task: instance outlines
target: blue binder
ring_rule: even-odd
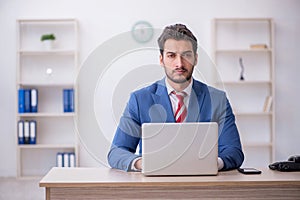
[[[24,113],[25,111],[25,90],[21,88],[18,90],[18,112],[20,113]]]
[[[65,153],[67,152],[63,153],[63,167],[70,167],[69,153]]]
[[[25,89],[24,94],[25,103],[24,104],[24,108],[25,112],[31,112],[31,90],[29,89]]]
[[[70,89],[68,90],[69,100],[69,112],[74,112],[75,109],[73,108],[75,108],[74,103],[74,89]]]
[[[75,108],[74,97],[74,89],[63,89],[63,108],[64,112],[74,112]]]
[[[23,144],[25,143],[24,138],[24,122],[23,120],[19,120],[18,123],[18,144]]]
[[[66,112],[70,112],[69,109],[70,105],[69,104],[70,100],[69,102],[69,90],[67,89],[63,89],[63,111]]]
[[[38,112],[38,90],[36,89],[31,89],[31,112],[35,112],[34,113]]]
[[[59,167],[63,167],[64,160],[63,159],[63,153],[59,152],[58,152],[56,156],[56,166]]]
[[[37,130],[36,121],[32,120],[28,123],[30,123],[30,139],[29,143],[32,144],[36,144],[36,132]]]
[[[69,153],[69,163],[70,161],[69,166],[70,167],[76,167],[76,161],[75,154],[76,153],[73,152]]]
[[[24,124],[24,144],[29,144],[30,142],[30,126],[29,121],[25,121]]]

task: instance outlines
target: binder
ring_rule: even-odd
[[[30,141],[30,126],[28,121],[25,121],[24,124],[24,144],[29,144],[30,143],[29,139]]]
[[[18,112],[20,113],[24,113],[25,111],[25,90],[21,88],[18,90]]]
[[[29,89],[25,89],[24,94],[24,112],[31,112],[31,90]]]
[[[70,112],[69,109],[70,105],[69,104],[70,100],[69,102],[69,94],[68,89],[63,89],[63,111],[66,112]]]
[[[59,152],[58,151],[56,158],[56,166],[59,167],[63,167],[63,153]]]
[[[36,144],[36,132],[37,128],[36,127],[36,121],[33,120],[29,122],[30,124],[30,139],[29,143],[32,144]]]
[[[69,162],[70,164],[69,159],[69,153],[64,153],[63,156],[63,167],[70,167],[70,165]]]
[[[75,153],[69,153],[69,159],[70,163],[69,161],[69,167],[75,167],[76,165]]]
[[[68,91],[69,105],[69,112],[74,112],[75,108],[74,110],[74,89],[69,89]]]
[[[31,112],[32,112],[36,113],[38,110],[38,90],[36,89],[31,89]]]
[[[23,120],[19,120],[18,123],[18,144],[23,144],[25,143],[24,138],[24,122]]]
[[[75,108],[74,97],[74,89],[63,89],[63,108],[64,112],[74,112]]]

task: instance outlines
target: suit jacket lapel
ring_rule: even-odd
[[[187,117],[186,122],[200,122],[201,120],[201,115],[200,115],[205,97],[206,97],[206,93],[204,91],[203,86],[201,86],[198,82],[194,80],[189,102],[188,113]]]
[[[164,122],[175,122],[175,120],[171,104],[167,91],[165,84],[165,80],[163,79],[159,81],[158,82],[157,89],[155,94],[152,95],[154,100],[155,104],[161,105],[164,110],[166,113],[166,121]]]

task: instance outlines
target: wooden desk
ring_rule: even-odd
[[[129,173],[117,170],[105,168],[52,168],[49,172],[40,182],[40,187],[46,187],[46,199],[70,199],[74,200],[79,199],[146,199],[189,199],[212,198],[232,199],[233,198],[245,198],[249,199],[253,198],[274,199],[300,199],[300,172],[279,172],[266,169],[259,175],[243,175],[236,171],[219,172],[218,176],[180,176],[158,177],[144,177],[141,173],[133,172]]]

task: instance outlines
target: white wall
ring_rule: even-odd
[[[0,176],[16,176],[15,123],[16,96],[15,89],[16,43],[16,18],[78,18],[80,27],[80,61],[83,62],[90,52],[103,42],[118,34],[129,31],[134,23],[140,20],[148,20],[155,28],[161,28],[168,24],[182,22],[188,25],[197,36],[199,41],[208,52],[211,50],[210,24],[213,17],[270,17],[274,19],[276,27],[275,29],[276,75],[276,160],[283,160],[293,154],[300,154],[299,144],[300,136],[296,120],[300,118],[300,106],[298,102],[299,94],[299,81],[300,63],[299,59],[300,45],[300,0],[229,0],[225,1],[219,0],[192,0],[188,1],[176,0],[170,1],[152,0],[146,1],[134,0],[122,1],[112,0],[108,1],[88,0],[81,1],[61,0],[44,1],[40,0],[29,0],[25,1],[17,0],[1,0],[0,5],[0,23],[1,27],[0,36],[0,89],[1,93],[0,104],[0,139],[1,143],[0,160]],[[99,165],[82,148],[80,161],[82,166]]]

